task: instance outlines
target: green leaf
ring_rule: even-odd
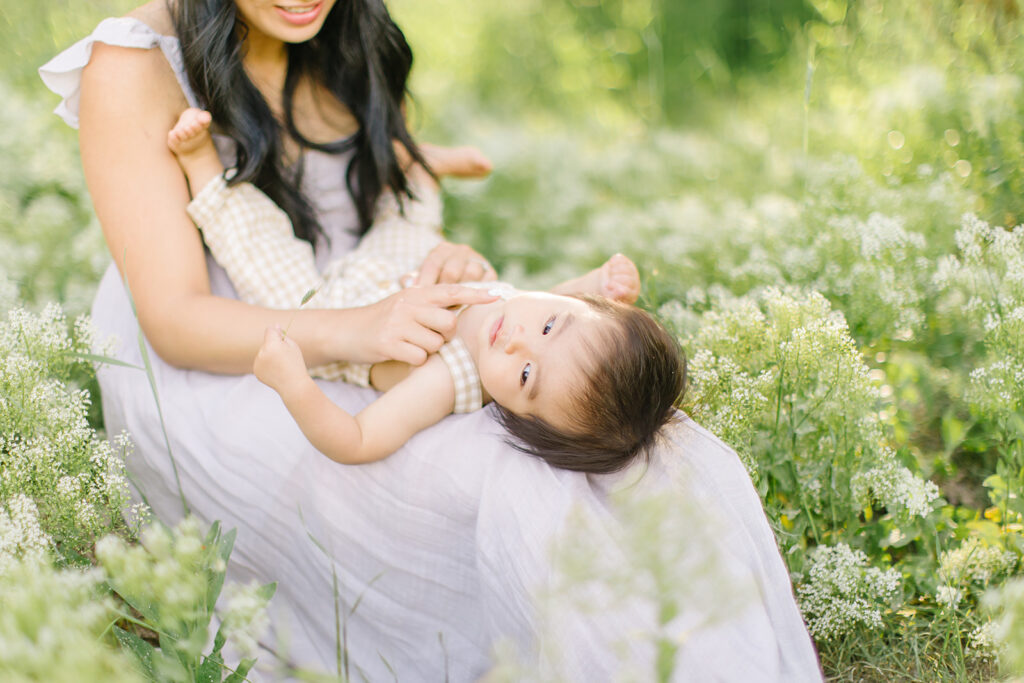
[[[223,633],[223,623],[218,629],[217,634],[216,632],[213,648],[211,655],[215,655],[220,653],[226,643],[226,638]]]
[[[277,582],[273,582],[260,586],[257,590],[257,595],[267,601],[269,601],[275,595],[277,587]]]
[[[241,661],[234,672],[231,673],[224,681],[224,683],[241,683],[246,680],[247,675],[256,662],[256,658],[249,658]]]
[[[196,676],[196,683],[219,683],[221,680],[221,673],[224,667],[223,657],[219,653],[219,648],[216,648],[214,652],[204,658],[200,666]],[[224,646],[222,641],[221,646]]]
[[[159,612],[158,608],[155,604],[136,595],[129,594],[117,589],[115,585],[109,584],[111,589],[126,603],[139,613],[149,625],[159,624]]]
[[[218,539],[214,533],[215,528],[211,527],[211,532],[208,536],[207,547],[215,547],[217,555],[221,558],[226,568],[229,561],[236,535],[236,530],[231,530]],[[206,605],[208,613],[212,613],[225,581],[226,571],[212,572],[209,585],[208,583]],[[219,526],[216,522],[216,529],[219,534]]]
[[[154,658],[155,648],[149,643],[143,640],[138,636],[115,625],[112,630],[123,650],[133,655],[140,668],[140,672],[152,681],[157,681],[154,666]]]

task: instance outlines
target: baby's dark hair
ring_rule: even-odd
[[[520,451],[541,458],[554,467],[597,474],[618,472],[639,457],[647,458],[660,428],[673,417],[674,405],[686,388],[686,360],[674,337],[649,314],[641,309],[597,296],[576,296],[614,324],[592,343],[593,356],[591,366],[570,402],[571,430],[567,431],[555,427],[541,417],[517,414],[497,405],[500,422],[513,437],[511,444]]]

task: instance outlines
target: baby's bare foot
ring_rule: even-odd
[[[562,283],[551,290],[553,293],[566,295],[579,294],[595,294],[617,301],[630,304],[635,303],[640,294],[640,278],[635,264],[627,257],[618,252],[601,266],[577,278]]]
[[[631,304],[636,302],[640,293],[640,279],[638,271],[634,263],[627,257],[620,253],[616,253],[598,269],[600,273],[600,289],[599,294],[613,300]]]
[[[492,171],[492,165],[489,159],[477,148],[468,146],[452,147],[443,147],[423,142],[420,146],[421,152],[433,172],[438,176],[450,176],[464,178],[484,178]]]
[[[168,147],[175,155],[185,174],[194,193],[200,189],[211,179],[224,171],[209,131],[211,116],[208,112],[190,107],[182,113],[174,127],[169,132],[167,138]]]

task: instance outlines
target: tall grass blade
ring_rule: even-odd
[[[108,356],[96,354],[72,351],[69,355],[87,361],[97,364],[103,364],[112,365],[130,368],[142,371],[146,371],[144,367],[123,361],[119,359]]]
[[[190,510],[183,489],[176,461],[173,454],[159,397],[154,373],[146,345],[144,334],[138,322],[137,309],[125,274],[122,278],[131,309],[138,328],[137,338],[139,350],[144,363],[147,378],[156,406],[166,449],[170,460],[184,515],[189,516]],[[123,259],[123,273],[127,274],[126,252]]]

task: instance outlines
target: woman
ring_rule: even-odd
[[[487,298],[476,290],[431,284],[486,277],[487,263],[466,246],[441,244],[422,266],[419,287],[371,306],[339,311],[280,312],[242,305],[184,213],[189,189],[165,143],[166,132],[187,105],[211,108],[226,163],[240,166],[239,179],[255,182],[289,213],[298,234],[316,244],[319,266],[350,249],[369,224],[380,193],[407,188],[395,146],[417,162],[425,160],[406,132],[400,109],[411,54],[380,0],[179,0],[169,8],[157,0],[123,18],[104,21],[92,34],[41,69],[45,82],[66,98],[57,112],[80,129],[81,158],[96,210],[115,263],[100,285],[92,315],[99,328],[120,338],[119,358],[140,365],[148,348],[156,386],[135,369],[108,366],[99,373],[108,431],[129,430],[137,449],[127,460],[133,480],[159,517],[172,523],[186,507],[203,519],[239,529],[230,569],[237,580],[277,581],[273,636],[266,643],[291,664],[335,671],[343,650],[350,674],[360,670],[368,680],[475,680],[490,668],[494,644],[510,638],[534,662],[538,629],[531,595],[549,575],[549,546],[570,507],[586,509],[606,522],[607,495],[624,482],[555,471],[506,446],[489,410],[453,417],[417,435],[392,458],[364,467],[343,467],[321,457],[305,440],[273,392],[248,375],[265,327],[288,323],[309,364],[395,359],[419,364],[453,332],[454,316],[446,307]],[[719,542],[742,580],[757,587],[751,605],[678,650],[682,673],[696,660],[707,671],[793,680],[819,675],[782,564],[752,488],[734,454],[686,420],[654,458],[639,490],[674,488],[682,471],[693,496],[712,496],[734,529]],[[615,644],[651,618],[642,609],[607,630],[581,616],[561,629],[555,645],[574,656],[566,675],[584,680],[602,680],[622,664]],[[326,382],[322,388],[341,407],[354,413],[373,399],[372,391]],[[122,278],[127,282],[148,346],[134,344],[137,327]],[[627,647],[629,661],[651,661],[650,649]]]

